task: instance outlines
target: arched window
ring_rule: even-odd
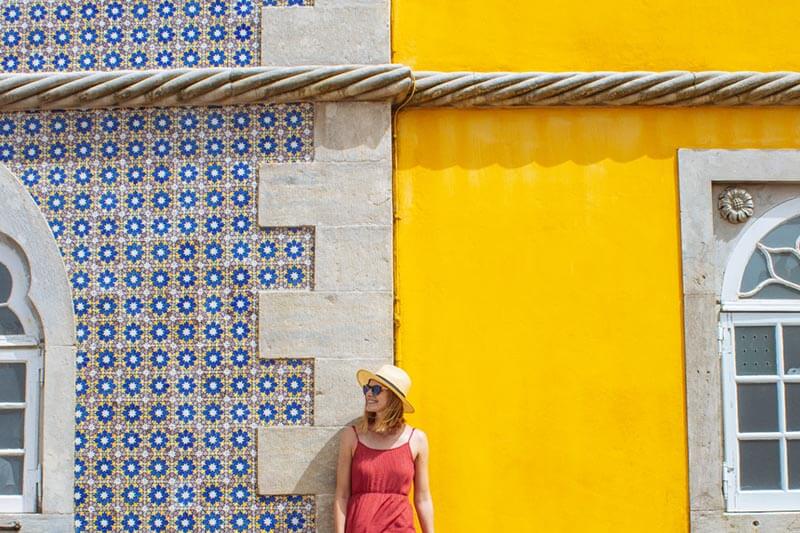
[[[36,510],[40,473],[38,450],[40,413],[39,406],[42,358],[39,342],[41,335],[41,328],[28,302],[27,296],[30,283],[29,273],[21,256],[8,241],[0,237],[0,512],[32,512]]]
[[[758,218],[744,231],[735,247],[723,278],[721,305],[721,340],[725,457],[725,483],[729,511],[800,511],[800,198],[779,205]]]
[[[0,327],[0,524],[27,530],[70,531],[74,528],[74,440],[76,343],[74,315],[68,277],[60,251],[46,220],[25,187],[4,165],[0,164]]]

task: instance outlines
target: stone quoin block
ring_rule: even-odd
[[[324,225],[332,226],[365,224],[376,225],[392,225],[392,215],[391,162],[386,159],[375,162],[320,162],[284,164],[280,165],[262,164],[260,168],[258,192],[258,223],[263,227],[319,226]]]
[[[363,414],[364,404],[364,396],[357,383],[355,375],[358,369],[365,368],[373,371],[389,361],[384,358],[362,358],[360,359],[317,359],[315,363],[314,424],[321,426],[339,426],[348,425]]]
[[[331,494],[335,491],[336,460],[338,449],[338,434],[341,428],[335,427],[263,427],[258,429],[257,441],[258,467],[257,481],[259,495],[307,494]]]
[[[259,350],[261,358],[308,357],[324,358],[379,357],[391,360],[393,351],[393,298],[391,292],[323,292],[319,291],[301,292],[261,291],[259,295]]]
[[[313,7],[302,7],[287,9],[263,9],[262,16],[261,59],[262,65],[378,64],[391,61],[389,0],[370,1],[318,0]]]

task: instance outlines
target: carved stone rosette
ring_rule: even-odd
[[[736,224],[742,223],[752,216],[754,211],[754,203],[752,195],[743,188],[729,187],[720,194],[718,204],[718,208],[720,215],[731,223]]]

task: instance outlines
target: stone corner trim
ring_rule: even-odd
[[[308,494],[333,494],[335,489],[336,465],[339,427],[260,427],[257,436],[258,472],[257,476],[258,494],[263,495]]]
[[[262,358],[310,357],[321,358],[384,358],[391,361],[393,351],[393,297],[391,292],[262,291],[259,294],[259,351]]]
[[[263,227],[286,227],[308,225],[338,226],[368,224],[390,226],[392,222],[391,162],[387,159],[379,162],[343,162],[334,164],[327,162],[293,163],[277,165],[266,163],[260,165],[258,191],[258,224]]]

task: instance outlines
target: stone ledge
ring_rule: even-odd
[[[262,10],[261,25],[261,65],[314,65],[354,63],[359,64],[389,63],[391,54],[389,21],[390,13],[388,2],[364,2],[352,3],[324,1],[313,7]]]
[[[0,514],[0,525],[18,522],[22,525],[20,530],[24,533],[74,533],[75,529],[74,518],[73,514],[27,513],[25,514]]]
[[[709,533],[742,532],[746,531],[756,533],[761,532],[765,533],[778,532],[800,532],[800,513],[795,512],[777,513],[725,513],[721,511],[691,510],[691,524],[693,533]],[[754,525],[756,521],[758,525]]]
[[[320,225],[334,226],[367,224],[392,225],[392,201],[391,162],[387,159],[379,162],[353,162],[331,163],[327,162],[295,163],[277,165],[262,163],[259,172],[258,195],[258,222],[261,227]]]
[[[315,394],[314,399],[314,424],[320,426],[345,426],[362,415],[364,407],[364,398],[358,386],[355,375],[357,370],[361,368],[366,368],[374,371],[383,364],[392,363],[392,358],[380,359],[316,359],[314,373]]]
[[[307,357],[324,358],[391,358],[393,351],[393,294],[389,291],[369,292],[291,291],[260,291],[259,296],[259,355],[263,358]]]
[[[333,494],[335,490],[336,467],[338,447],[338,434],[342,427],[305,427],[258,427],[257,444],[257,474],[258,494],[265,495],[308,494]]]

